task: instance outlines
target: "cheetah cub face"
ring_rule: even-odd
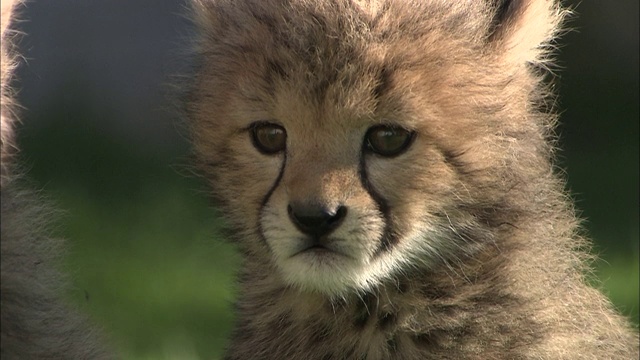
[[[460,168],[473,160],[463,158],[470,155],[485,162],[479,166],[490,169],[492,154],[485,154],[486,117],[472,107],[479,104],[488,108],[486,90],[467,92],[466,85],[489,82],[473,73],[479,30],[464,24],[454,32],[440,24],[413,23],[412,11],[396,11],[354,7],[345,2],[293,2],[267,6],[257,1],[248,6],[202,2],[196,13],[204,33],[196,51],[202,58],[188,108],[194,143],[202,168],[248,263],[264,268],[264,276],[275,276],[287,286],[335,297],[367,290],[402,273],[459,257],[474,248],[466,232],[475,225],[475,218],[463,207],[473,188],[460,177]],[[390,36],[400,24],[418,29]],[[458,12],[469,9],[438,2],[424,5],[450,7]],[[383,18],[395,13],[407,14],[407,18]],[[410,6],[400,2],[393,2],[388,6]],[[503,81],[497,72],[490,80]],[[419,32],[423,28],[448,30]],[[478,73],[486,77],[486,67]],[[451,21],[437,18],[428,21]]]
[[[407,217],[418,220],[419,216],[413,213],[402,198],[411,195],[392,189],[400,186],[400,182],[385,179],[395,172],[402,171],[402,158],[416,156],[413,146],[420,140],[415,130],[397,122],[362,121],[353,127],[337,124],[315,128],[319,120],[299,124],[276,121],[251,124],[249,136],[257,156],[272,157],[277,161],[277,172],[272,172],[272,184],[261,203],[258,228],[272,253],[275,263],[288,283],[306,289],[338,294],[350,288],[365,289],[392,272],[401,256],[395,252],[407,252],[399,245],[416,241],[425,234],[408,226]]]
[[[447,247],[448,213],[440,198],[451,198],[452,189],[447,180],[453,176],[425,132],[407,110],[395,112],[373,107],[374,99],[368,98],[357,100],[370,106],[356,112],[341,101],[321,104],[309,94],[301,94],[294,84],[282,81],[270,100],[256,102],[252,94],[239,95],[230,106],[233,110],[226,118],[233,130],[216,129],[224,134],[224,148],[216,152],[217,169],[224,168],[226,172],[216,174],[215,186],[219,189],[227,216],[248,252],[267,260],[286,284],[308,291],[321,292],[331,296],[342,296],[351,291],[364,291],[403,270],[437,261]],[[331,89],[342,96],[354,96],[341,89]]]
[[[245,161],[253,163],[261,184],[260,197],[250,202],[258,205],[256,229],[258,236],[267,246],[273,261],[285,282],[299,288],[336,295],[352,290],[365,290],[413,260],[424,257],[424,253],[435,253],[440,236],[437,224],[416,186],[424,174],[419,173],[425,148],[425,136],[410,122],[385,117],[342,115],[338,106],[294,115],[289,111],[267,115],[264,120],[250,122],[239,139],[247,149]],[[289,93],[274,101],[287,103],[294,94]],[[333,113],[330,120],[319,113]],[[299,106],[300,110],[310,108],[310,104]],[[293,100],[305,104],[305,98]]]

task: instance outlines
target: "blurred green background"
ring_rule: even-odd
[[[19,46],[27,61],[19,69],[17,82],[24,123],[19,132],[20,155],[34,186],[64,210],[54,230],[70,242],[70,255],[62,265],[71,272],[75,283],[70,299],[86,310],[103,326],[125,359],[212,359],[220,356],[232,322],[233,274],[240,263],[231,246],[222,240],[214,210],[207,201],[207,188],[202,180],[190,175],[188,148],[177,120],[167,104],[172,74],[184,73],[190,65],[180,54],[192,29],[181,16],[183,3],[169,0],[81,2],[60,0],[55,2],[31,2],[23,12],[24,21],[17,26],[26,33]],[[594,251],[602,258],[595,264],[602,288],[622,312],[638,324],[638,244],[639,240],[638,187],[639,85],[638,76],[638,0],[620,0],[615,2],[591,1],[580,4],[570,32],[561,41],[557,87],[560,93],[559,107],[562,111],[560,166],[566,171],[569,187],[585,220],[586,230],[595,241]]]

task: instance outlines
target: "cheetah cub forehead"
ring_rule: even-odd
[[[412,1],[200,1],[196,1],[194,15],[203,34],[195,49],[202,59],[189,108],[196,152],[247,260],[275,269],[282,282],[305,291],[321,292],[333,297],[366,290],[405,271],[418,267],[424,268],[474,253],[479,242],[491,242],[490,235],[482,230],[476,204],[490,203],[490,183],[493,176],[508,179],[499,171],[515,146],[493,138],[503,130],[497,112],[507,106],[523,108],[523,99],[508,96],[504,85],[521,86],[514,79],[525,66],[505,69],[508,60],[482,48],[492,23],[486,2]],[[493,169],[471,181],[462,175]]]

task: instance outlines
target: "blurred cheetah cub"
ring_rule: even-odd
[[[20,359],[38,360],[43,359],[86,359],[99,360],[112,359],[113,355],[102,347],[102,336],[86,317],[64,301],[64,293],[68,285],[67,279],[56,267],[64,247],[63,243],[49,234],[52,211],[43,199],[27,185],[16,163],[13,127],[18,120],[14,113],[13,90],[9,87],[18,58],[13,47],[14,31],[10,26],[15,20],[14,13],[22,2],[17,0],[2,0],[0,23],[0,53],[1,87],[0,100],[1,178],[0,185],[1,195],[0,308],[0,358],[9,360]]]
[[[188,110],[195,150],[244,257],[237,308],[238,320],[226,359],[638,359],[638,336],[600,293],[585,284],[585,242],[577,233],[577,220],[550,159],[552,152],[554,115],[543,111],[547,90],[543,82],[549,46],[566,12],[553,0],[473,1],[420,0],[194,0],[194,17],[201,34],[196,46],[200,64],[191,92]]]

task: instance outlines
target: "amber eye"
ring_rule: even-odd
[[[274,154],[285,150],[286,146],[286,132],[284,128],[275,124],[264,122],[253,123],[250,129],[253,143],[256,148],[261,152],[265,154]]]
[[[385,125],[378,126],[374,126],[367,131],[365,138],[367,149],[382,156],[390,157],[398,155],[407,149],[411,144],[415,136],[415,132],[400,127]]]

